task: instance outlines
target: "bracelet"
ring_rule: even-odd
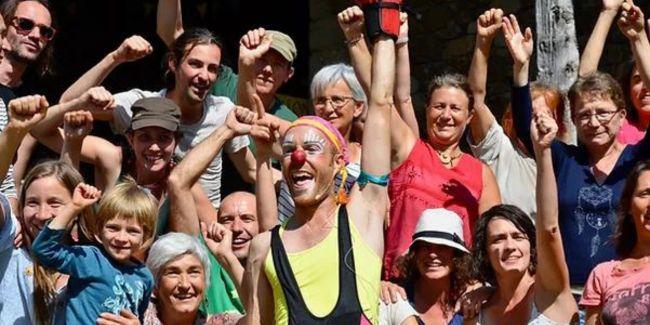
[[[348,40],[347,39],[344,43],[347,45],[354,45],[359,42],[359,41],[363,39],[364,35],[362,34],[358,34],[360,35],[352,39]]]
[[[362,170],[359,176],[356,181],[359,185],[360,187],[364,187],[368,182],[384,187],[388,185],[389,179],[389,174],[381,175],[375,175],[367,173],[366,172]]]
[[[408,42],[409,40],[408,36],[402,36],[404,37],[400,37],[396,40],[395,44],[398,45],[403,44]]]

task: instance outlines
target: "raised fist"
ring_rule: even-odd
[[[359,37],[363,37],[364,21],[364,14],[360,7],[356,6],[351,6],[342,11],[337,15],[337,19],[340,27],[343,32],[345,37],[347,41],[358,39]]]
[[[10,101],[8,105],[9,122],[7,127],[25,131],[28,131],[45,117],[47,108],[50,106],[45,96],[39,95],[31,95],[29,96],[21,97]]]
[[[248,31],[240,40],[239,55],[240,62],[245,65],[252,65],[266,53],[269,51],[272,40],[272,35],[266,32],[265,28],[259,28]]]
[[[626,0],[621,6],[621,13],[619,18],[618,23],[619,28],[624,35],[629,39],[635,39],[645,33],[644,26],[645,22],[643,13],[638,6],[634,5],[633,0]]]
[[[114,52],[114,56],[115,60],[121,63],[124,62],[129,62],[138,60],[152,53],[153,49],[149,42],[142,37],[137,35],[133,35],[123,41],[119,47]]]
[[[64,116],[64,135],[66,140],[73,141],[79,141],[88,135],[92,131],[93,125],[93,117],[91,113],[87,111],[81,110],[79,111],[68,112]]]
[[[93,186],[83,183],[79,183],[74,190],[72,199],[71,203],[79,210],[81,210],[93,204],[99,200],[101,196],[101,191]]]
[[[93,112],[97,112],[109,110],[114,108],[114,99],[111,93],[107,91],[104,87],[98,86],[100,87],[94,87],[85,92],[80,98],[82,107],[84,109]]]
[[[493,8],[486,11],[477,19],[477,40],[480,42],[492,42],[498,33],[502,26],[503,10]]]

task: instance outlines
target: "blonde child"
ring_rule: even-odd
[[[92,186],[82,183],[75,188],[72,199],[40,233],[33,244],[33,254],[42,265],[55,269],[70,276],[68,282],[68,298],[65,315],[67,324],[94,324],[102,313],[118,314],[128,311],[142,320],[153,288],[153,277],[145,265],[133,256],[150,244],[153,239],[158,205],[152,196],[140,188],[132,181],[127,181],[117,185],[100,201],[92,231],[98,246],[71,246],[64,244],[62,240],[69,223],[79,213],[99,200],[101,192]]]

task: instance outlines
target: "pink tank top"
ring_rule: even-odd
[[[390,199],[390,223],[385,235],[385,250],[383,270],[383,279],[391,279],[397,277],[396,259],[406,251],[411,243],[416,224],[423,210],[430,208],[443,208],[456,212],[463,220],[464,241],[469,248],[472,242],[472,230],[478,217],[478,203],[482,190],[482,165],[480,161],[469,155],[463,153],[459,162],[453,169],[448,169],[440,162],[438,154],[430,145],[419,139],[406,160],[398,167],[391,172],[388,192]]]

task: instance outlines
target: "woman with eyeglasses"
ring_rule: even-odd
[[[600,72],[593,72],[579,78],[570,89],[568,94],[573,121],[576,125],[579,144],[575,146],[553,141],[551,148],[558,189],[559,211],[559,223],[567,262],[570,274],[570,283],[577,290],[584,285],[591,270],[599,263],[616,258],[615,247],[610,242],[616,218],[616,212],[627,174],[639,160],[646,159],[650,150],[650,138],[646,137],[636,145],[626,145],[616,140],[626,115],[624,94],[620,86],[614,78],[608,74]],[[650,45],[644,29],[644,19],[641,10],[629,2],[625,2],[618,25],[630,42],[632,51],[639,65],[642,79],[648,84],[650,73]],[[530,126],[530,120],[515,119],[515,123],[520,123],[519,127]]]

